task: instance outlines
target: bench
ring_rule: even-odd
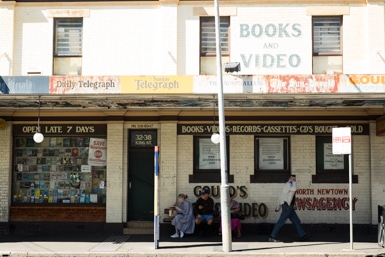
[[[214,224],[220,224],[220,216],[218,211],[214,211],[213,225]],[[165,217],[163,220],[163,222],[167,223],[172,221],[173,217]],[[169,209],[167,208],[168,209],[164,209],[164,214],[169,214]]]

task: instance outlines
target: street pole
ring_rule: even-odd
[[[159,228],[160,230],[159,219],[160,215],[159,210],[159,146],[155,146],[154,149],[154,245],[155,249],[159,249],[159,235],[160,233]]]
[[[216,44],[216,58],[218,97],[218,112],[220,144],[220,157],[221,179],[220,193],[221,197],[221,212],[222,234],[222,240],[223,252],[231,252],[232,250],[231,225],[229,195],[229,190],[227,168],[226,143],[225,115],[224,112],[224,103],[223,82],[222,67],[220,37],[220,25],[219,4],[219,0],[214,0],[215,14],[215,22]]]
[[[353,250],[353,209],[352,190],[352,167],[351,154],[349,154],[349,213],[350,231],[350,250]]]

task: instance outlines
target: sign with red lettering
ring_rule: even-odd
[[[351,128],[349,127],[345,127],[341,128],[333,128],[332,131],[332,144],[333,154],[351,154]]]
[[[107,156],[107,141],[106,139],[98,138],[90,138],[89,151],[88,161],[88,165],[95,166],[106,166]]]

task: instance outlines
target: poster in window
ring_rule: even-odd
[[[332,149],[332,143],[324,143],[324,169],[327,170],[343,170],[344,168],[344,155],[337,155],[333,154]]]
[[[200,139],[199,140],[199,169],[220,169],[220,149],[219,144],[216,144],[212,143],[210,138],[202,138]]]
[[[284,168],[284,139],[282,138],[260,138],[259,141],[259,169],[264,170],[283,170]]]
[[[91,138],[89,144],[89,148],[88,165],[95,166],[106,166],[107,158],[107,141],[106,139],[96,138]]]

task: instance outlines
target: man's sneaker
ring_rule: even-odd
[[[179,234],[177,233],[174,234],[169,237],[174,238],[179,238]]]
[[[306,241],[312,237],[308,234],[306,234],[300,238],[300,241]]]
[[[180,231],[179,237],[182,238],[184,237],[184,232]]]
[[[281,241],[273,237],[269,237],[268,242],[281,242]]]

